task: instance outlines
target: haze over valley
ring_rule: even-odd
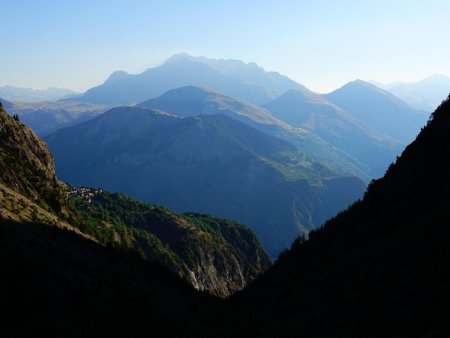
[[[199,2],[106,1],[66,3],[42,0],[33,3],[13,2],[4,5],[0,85],[0,299],[6,310],[0,337],[295,337],[445,337],[450,335],[449,215],[450,123],[450,50],[440,38],[449,28],[450,5],[443,1],[356,2],[352,0],[337,2]]]

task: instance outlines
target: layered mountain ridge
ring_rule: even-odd
[[[254,230],[270,255],[274,257],[301,233],[306,233],[360,196],[364,188],[364,183],[356,178],[341,175],[302,154],[290,144],[223,115],[207,115],[183,118],[148,109],[124,107],[113,109],[97,118],[80,125],[60,130],[45,139],[55,155],[58,175],[72,185],[102,186],[109,190],[122,192],[139,199],[153,203],[160,204],[181,212],[190,211],[205,212],[244,223]]]
[[[31,128],[40,137],[44,136],[58,129],[72,125],[79,124],[103,113],[112,107],[107,105],[91,104],[68,100],[62,100],[64,101],[31,103],[15,102],[14,105],[7,109],[10,114],[17,114],[22,122]]]
[[[138,105],[147,108],[161,110],[177,116],[186,117],[190,116],[223,114],[244,123],[265,133],[282,139],[297,147],[299,151],[311,158],[328,166],[337,172],[348,175],[354,175],[368,181],[371,176],[370,169],[367,164],[361,162],[351,156],[343,150],[337,148],[335,144],[329,143],[314,133],[305,128],[295,127],[276,117],[268,110],[228,96],[223,95],[207,88],[196,86],[187,86],[169,91],[157,98],[148,100]]]
[[[399,143],[375,130],[370,129],[356,118],[345,111],[341,108],[328,101],[322,96],[309,92],[304,92],[296,90],[290,90],[275,100],[266,105],[266,108],[277,118],[295,127],[301,127],[319,136],[329,143],[345,152],[370,168],[367,173],[371,177],[380,177],[395,156],[401,152],[402,147]]]
[[[450,90],[450,78],[441,74],[435,74],[420,81],[412,83],[405,83],[401,82],[386,87],[382,85],[380,86],[417,109],[429,112],[433,111],[438,107],[441,102],[443,97],[445,97]]]
[[[0,96],[6,98],[10,101],[29,102],[58,101],[57,100],[75,96],[80,93],[67,89],[63,88],[52,87],[45,90],[38,90],[30,88],[25,88],[13,86],[2,86],[0,89]]]

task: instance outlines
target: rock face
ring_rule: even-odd
[[[1,183],[28,198],[47,209],[51,209],[53,212],[62,216],[68,216],[65,206],[67,198],[63,192],[63,184],[57,181],[55,175],[53,158],[45,143],[41,140],[27,127],[15,119],[9,116],[5,111],[0,109],[0,183]]]
[[[163,207],[142,203],[120,194],[113,194],[106,192],[100,192],[86,199],[75,198],[76,205],[87,225],[85,232],[93,234],[101,229],[102,235],[96,235],[103,242],[138,251],[143,257],[160,263],[187,281],[197,289],[223,297],[242,289],[250,282],[269,268],[271,264],[269,259],[253,232],[246,227],[235,222],[218,218],[203,214],[177,214]]]

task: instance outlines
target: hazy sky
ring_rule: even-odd
[[[158,1],[108,0],[54,0],[0,0],[1,20],[0,85],[13,85],[40,88],[59,86],[81,91],[103,82],[111,72],[121,69],[134,74],[158,65],[174,53],[182,52],[216,58],[230,58],[256,62],[267,70],[278,71],[316,91],[326,92],[356,78],[389,82],[398,80],[414,81],[436,73],[450,75],[450,0],[444,0],[354,0],[288,0],[266,1],[262,0],[190,1],[162,0]]]

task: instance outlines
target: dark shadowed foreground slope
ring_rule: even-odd
[[[83,238],[76,234],[40,223],[23,221],[19,222],[0,219],[0,263],[2,274],[0,281],[0,297],[3,311],[0,337],[28,337],[32,336],[53,337],[119,337],[128,336],[141,337],[153,335],[159,337],[196,336],[195,331],[202,326],[198,320],[213,300],[206,295],[198,292],[160,266],[146,262],[135,254],[101,246],[91,240]]]
[[[450,175],[450,103],[447,99],[436,111],[433,119],[382,178],[371,184],[364,199],[326,223],[323,228],[312,233],[308,241],[297,240],[290,251],[282,255],[273,268],[256,283],[231,301],[226,313],[233,313],[231,321],[240,323],[232,327],[222,324],[230,329],[225,334],[237,333],[241,335],[268,336],[344,337],[447,337],[450,333],[450,269]]]

